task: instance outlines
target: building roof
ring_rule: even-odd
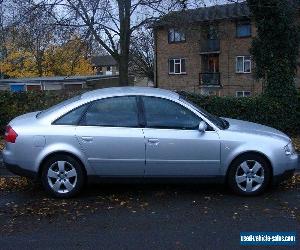
[[[199,22],[206,22],[219,20],[230,19],[239,19],[250,18],[251,16],[250,10],[248,6],[246,1],[242,1],[244,2],[239,2],[227,4],[210,6],[211,7],[205,7],[194,9],[171,12],[168,14],[163,16],[157,21],[153,25],[153,27],[158,27],[162,26],[175,25],[181,26],[183,24]],[[289,0],[293,7],[299,9],[300,7],[300,0]]]
[[[161,17],[156,23],[155,21],[154,27],[164,26],[171,25],[178,22],[178,20],[181,20],[180,23],[206,22],[225,19],[233,19],[250,18],[250,11],[248,7],[246,2],[242,2],[240,3],[235,3],[205,7],[180,11],[172,12],[166,15]]]
[[[0,85],[13,84],[21,84],[42,83],[49,83],[53,84],[57,83],[58,84],[64,82],[62,83],[70,82],[68,83],[84,82],[88,82],[101,79],[112,78],[119,77],[117,76],[94,75],[91,75],[87,76],[63,76],[43,77],[38,77],[20,78],[0,79]]]
[[[117,65],[117,63],[115,59],[110,55],[106,55],[102,56],[95,56],[91,58],[91,62],[93,66],[113,66]]]

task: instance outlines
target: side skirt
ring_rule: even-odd
[[[157,183],[161,184],[170,183],[196,183],[194,184],[201,183],[213,183],[224,184],[225,182],[225,177],[223,176],[198,177],[138,177],[126,176],[122,177],[110,176],[99,176],[91,175],[93,176],[88,176],[88,183]]]

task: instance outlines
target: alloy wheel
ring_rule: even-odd
[[[258,162],[254,160],[247,160],[243,162],[242,162],[237,168],[235,176],[235,180],[237,184],[238,188],[245,192],[249,193],[254,192],[260,188],[263,184],[265,179],[265,175],[263,166]]]
[[[47,177],[48,183],[51,189],[55,192],[61,194],[65,194],[70,192],[75,188],[77,181],[77,172],[73,165],[70,162],[66,161],[55,161],[49,168],[47,172]]]

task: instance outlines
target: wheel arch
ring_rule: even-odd
[[[233,163],[239,159],[240,158],[246,155],[250,154],[254,154],[259,156],[263,158],[267,162],[269,166],[271,171],[270,182],[271,184],[273,180],[273,166],[271,160],[263,153],[259,151],[249,150],[251,151],[246,151],[241,153],[237,155],[232,159],[228,165],[226,172],[225,179],[226,184],[228,181],[228,175],[231,167]]]
[[[49,154],[45,156],[44,157],[41,161],[38,168],[38,178],[41,178],[43,166],[47,160],[54,156],[61,155],[66,155],[71,157],[78,161],[78,162],[81,166],[82,169],[85,176],[86,178],[87,176],[87,171],[83,162],[78,156],[70,152],[61,150],[60,151],[56,151]]]

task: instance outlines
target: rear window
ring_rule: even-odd
[[[60,109],[63,107],[68,105],[72,103],[81,99],[81,95],[79,95],[64,101],[53,106],[49,108],[38,113],[36,117],[38,118],[42,118],[47,116],[47,115]]]
[[[81,117],[87,106],[88,105],[84,105],[80,107],[75,109],[70,112],[69,112],[54,122],[55,125],[77,125]]]

